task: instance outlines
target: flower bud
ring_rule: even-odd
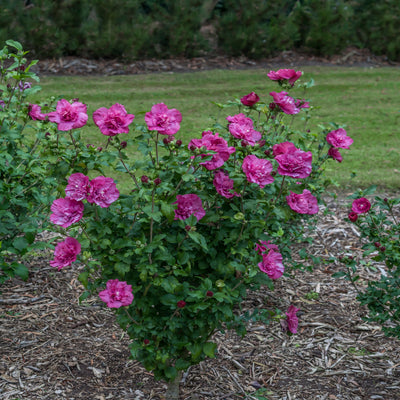
[[[100,152],[104,149],[101,147],[97,147],[97,151]]]
[[[381,252],[385,252],[386,251],[386,247],[385,246],[381,246],[380,249]]]
[[[154,184],[157,186],[161,184],[161,179],[160,178],[156,178],[154,181]]]
[[[191,226],[190,225],[186,225],[185,228],[185,229],[188,233],[191,229]]]
[[[356,222],[358,218],[358,214],[352,211],[352,213],[351,211],[348,215],[349,220],[353,222]]]
[[[144,339],[143,343],[145,344],[143,345],[147,345],[151,342],[150,341],[149,339]]]
[[[378,248],[382,246],[381,245],[379,242],[375,242],[374,245],[377,249]]]
[[[276,106],[277,107],[276,103],[273,102],[269,104],[269,108],[271,111],[275,110]]]
[[[126,148],[127,146],[127,142],[126,141],[122,141],[120,144],[121,148]]]
[[[92,144],[88,144],[85,146],[89,149],[90,148],[94,148],[94,145]]]
[[[186,306],[186,302],[183,300],[181,300],[177,302],[177,307],[180,308],[184,308]]]
[[[140,177],[142,178],[141,179],[142,183],[148,183],[149,179],[148,176],[144,175]]]
[[[206,296],[209,297],[213,297],[214,293],[213,292],[209,290],[208,292],[207,290]]]
[[[181,140],[177,140],[176,143],[176,147],[180,147],[182,145],[182,141]]]
[[[259,146],[262,147],[266,144],[266,141],[264,140],[260,140],[258,143]]]
[[[241,141],[241,146],[243,147],[247,147],[248,146],[248,142],[244,140]]]
[[[270,156],[270,150],[265,150],[264,153],[266,156]]]

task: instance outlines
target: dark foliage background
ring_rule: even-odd
[[[327,56],[338,53],[350,46],[367,48],[377,55],[385,55],[391,60],[400,61],[400,2],[396,0],[284,0],[277,1],[263,0],[43,0],[0,0],[0,40],[14,39],[19,41],[37,57],[46,58],[65,56],[78,56],[94,58],[130,60],[148,58],[190,57],[211,55],[244,56],[255,59],[272,56],[286,50],[296,50],[311,54]]]

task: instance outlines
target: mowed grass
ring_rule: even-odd
[[[306,97],[317,108],[314,112],[310,129],[317,130],[319,124],[327,124],[333,122],[346,125],[347,132],[355,141],[349,150],[341,150],[344,159],[341,164],[330,160],[327,166],[327,175],[333,178],[345,189],[364,188],[375,183],[379,188],[398,191],[400,186],[400,68],[318,67],[295,68],[304,71],[303,81],[314,79],[316,85],[307,92]],[[165,73],[142,75],[103,77],[98,76],[84,77],[41,77],[41,85],[43,89],[33,100],[40,101],[52,96],[62,96],[68,99],[77,98],[88,105],[89,116],[99,107],[108,107],[117,102],[123,104],[129,113],[135,114],[135,121],[140,123],[144,122],[144,113],[150,110],[153,104],[163,102],[170,108],[178,108],[183,116],[181,128],[176,137],[180,138],[187,144],[190,139],[201,137],[201,132],[211,126],[215,120],[211,117],[219,117],[219,122],[224,123],[225,116],[237,114],[237,108],[228,108],[221,111],[211,101],[223,103],[254,91],[268,104],[272,99],[268,92],[282,90],[265,76],[268,71],[255,69],[234,71],[218,70],[189,73]],[[104,144],[106,140],[89,117],[89,124],[84,130],[85,140],[98,146]],[[303,97],[303,90],[294,90],[291,94],[297,97]]]

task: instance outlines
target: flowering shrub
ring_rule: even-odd
[[[277,97],[275,91],[263,102],[256,93],[252,92],[220,108],[237,107],[237,112],[227,116],[184,144],[182,139],[178,139],[182,114],[164,103],[156,104],[145,115],[143,124],[136,120],[121,106],[96,111],[93,117],[101,133],[110,136],[109,147],[117,150],[120,160],[117,170],[125,172],[131,186],[127,193],[119,192],[117,183],[110,177],[90,178],[81,172],[70,174],[63,198],[53,200],[51,221],[61,226],[67,225],[68,238],[77,238],[82,247],[58,245],[52,265],[65,269],[64,260],[76,258],[86,265],[79,278],[87,289],[81,299],[94,292],[116,313],[118,322],[132,340],[130,347],[132,356],[153,372],[156,379],[172,380],[191,365],[215,354],[216,344],[211,341],[214,331],[234,328],[244,335],[247,318],[281,319],[281,328],[291,334],[297,332],[299,307],[290,306],[286,314],[267,310],[255,310],[249,315],[240,311],[240,306],[249,290],[257,290],[263,284],[273,290],[273,283],[297,264],[291,257],[290,246],[294,242],[303,240],[307,218],[311,225],[318,210],[318,200],[330,181],[322,179],[323,165],[331,157],[326,147],[339,145],[328,141],[329,129],[316,133],[298,131],[290,127],[294,113],[308,121],[312,107],[304,99],[300,103],[286,92]],[[289,92],[302,73],[286,69],[277,83]],[[142,157],[131,159],[123,152],[135,143]],[[120,136],[127,131],[127,120],[130,132],[126,142]]]
[[[26,280],[29,272],[23,261],[29,252],[45,247],[47,243],[35,241],[37,233],[49,227],[47,214],[52,203],[51,221],[62,227],[68,227],[82,217],[83,205],[79,198],[61,199],[53,203],[57,196],[59,184],[64,185],[65,177],[74,172],[86,173],[94,169],[101,170],[102,165],[110,165],[113,158],[111,153],[102,154],[81,142],[79,133],[76,129],[85,125],[88,118],[85,105],[77,101],[70,102],[64,99],[59,100],[54,111],[54,99],[42,105],[28,103],[29,96],[40,90],[40,86],[32,86],[32,81],[39,81],[37,75],[30,71],[35,62],[27,63],[24,52],[20,43],[10,40],[5,47],[0,50],[0,283],[8,278],[16,275]],[[54,266],[61,268],[74,260],[70,241],[56,249]]]
[[[347,270],[336,274],[336,276],[343,276],[354,284],[358,292],[358,300],[369,308],[369,315],[365,320],[376,322],[382,325],[383,331],[389,336],[400,338],[400,248],[400,219],[399,212],[400,198],[387,199],[376,195],[372,203],[364,196],[376,189],[373,187],[363,192],[352,195],[352,205],[348,217],[350,221],[356,225],[364,241],[362,259],[349,255],[340,258],[346,266]],[[385,265],[385,270],[381,272],[380,280],[369,280],[367,288],[356,285],[360,277],[357,272],[360,267],[370,267],[369,259]]]
[[[286,313],[266,310],[241,311],[241,305],[249,292],[265,285],[272,290],[274,282],[297,265],[291,257],[290,244],[303,240],[307,221],[312,225],[318,209],[318,200],[330,181],[322,179],[323,165],[331,156],[325,147],[340,148],[340,143],[328,140],[331,130],[325,128],[320,133],[292,129],[293,115],[308,121],[312,107],[307,100],[298,101],[288,94],[302,73],[286,69],[276,82],[287,92],[273,93],[264,102],[253,92],[220,107],[238,107],[235,111],[186,143],[174,136],[180,131],[181,113],[163,103],[155,104],[140,123],[119,104],[96,110],[92,118],[102,134],[108,137],[107,150],[101,152],[83,143],[75,129],[83,127],[88,119],[86,106],[75,99],[71,102],[64,99],[45,105],[20,105],[23,121],[37,131],[38,144],[28,148],[28,154],[38,156],[43,169],[36,171],[23,162],[25,170],[13,180],[16,188],[26,176],[36,181],[40,191],[31,198],[45,199],[50,211],[48,220],[57,232],[63,228],[67,237],[56,245],[51,265],[59,270],[67,268],[77,260],[85,264],[79,279],[87,289],[82,298],[96,292],[104,303],[115,311],[118,322],[133,341],[130,345],[131,355],[154,373],[155,378],[173,381],[181,371],[207,357],[215,357],[216,345],[211,339],[214,332],[232,328],[244,335],[247,319],[280,320],[282,329],[292,334],[297,332],[299,309],[292,304]],[[113,166],[115,170],[126,173],[130,188],[124,193],[113,178],[104,174],[101,165]],[[12,151],[14,140],[12,135],[1,141],[6,159],[3,175],[13,162],[17,171],[19,162],[7,157],[20,154]],[[13,98],[23,79],[13,73],[15,84],[10,97],[3,100],[2,107],[7,109]],[[143,156],[130,159],[124,151],[134,144]],[[4,242],[14,244],[23,233],[20,229],[10,241],[10,233],[1,232]],[[12,114],[2,115],[2,131],[11,124]],[[14,196],[2,189],[2,205]],[[30,181],[21,186],[21,193],[28,193]],[[37,222],[44,214],[38,212],[32,214]],[[9,42],[21,52],[19,43]],[[101,174],[91,179],[93,170]],[[305,90],[310,84],[300,84]],[[343,129],[333,124],[334,130]],[[17,226],[14,219],[9,225]]]

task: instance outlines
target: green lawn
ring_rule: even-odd
[[[354,188],[377,184],[381,189],[400,190],[400,70],[396,68],[311,67],[299,68],[304,71],[303,82],[313,78],[316,84],[306,95],[317,108],[313,117],[311,129],[317,129],[317,125],[332,122],[346,125],[347,133],[355,140],[350,150],[343,150],[343,163],[330,162],[327,169],[329,176],[333,177],[344,187],[348,186]],[[108,107],[117,102],[123,104],[128,112],[136,115],[135,121],[143,122],[144,113],[150,110],[152,104],[163,102],[170,108],[178,108],[183,116],[181,129],[176,136],[182,138],[185,144],[193,137],[200,137],[202,131],[207,129],[212,123],[210,116],[218,116],[218,109],[211,101],[223,102],[240,97],[254,90],[265,102],[270,102],[272,98],[268,92],[281,90],[278,85],[267,78],[265,70],[255,70],[235,71],[216,70],[191,73],[166,73],[142,75],[103,77],[41,77],[42,92],[36,96],[36,102],[52,96],[63,95],[66,99],[77,98],[87,104],[90,116],[98,107]],[[106,139],[101,135],[90,117],[86,135],[88,142],[98,145]],[[237,109],[225,109],[223,114],[218,121],[223,122],[225,116],[237,113]],[[298,97],[302,97],[302,91],[291,92]],[[352,172],[356,172],[356,178],[351,178]]]

